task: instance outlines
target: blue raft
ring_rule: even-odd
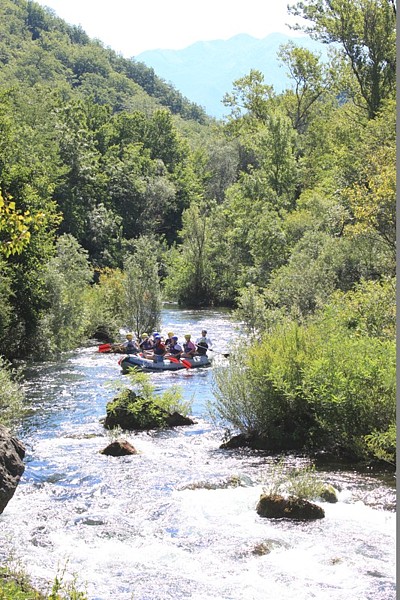
[[[123,373],[125,374],[133,367],[137,367],[144,371],[148,372],[171,371],[210,366],[211,362],[207,355],[201,356],[196,356],[192,358],[184,358],[185,365],[180,361],[171,361],[167,358],[160,362],[155,362],[150,359],[144,358],[138,355],[132,355],[132,354],[123,357],[119,362]]]

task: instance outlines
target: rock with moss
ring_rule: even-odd
[[[106,410],[107,414],[104,423],[105,428],[112,429],[119,427],[124,430],[134,430],[143,431],[161,428],[195,424],[192,420],[177,413],[171,414],[160,406],[155,401],[148,399],[144,399],[136,394],[132,389],[125,389],[112,401],[107,404]]]
[[[319,495],[322,500],[329,503],[336,503],[338,502],[338,498],[337,491],[331,484],[325,484]]]
[[[284,518],[302,521],[306,521],[324,518],[325,514],[324,510],[316,504],[312,503],[305,499],[292,496],[287,498],[278,494],[262,494],[256,508],[257,512],[261,517],[279,519]]]
[[[11,435],[8,429],[0,424],[0,514],[2,513],[14,494],[25,468],[23,461],[25,454],[25,449],[21,442]]]

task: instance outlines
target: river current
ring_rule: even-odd
[[[274,468],[274,459],[261,453],[219,449],[225,432],[208,416],[207,403],[213,399],[211,368],[150,375],[158,391],[163,391],[173,383],[181,386],[185,399],[191,400],[195,425],[159,432],[121,434],[139,450],[135,456],[113,458],[98,453],[114,438],[102,425],[107,402],[117,393],[109,386],[112,381],[125,381],[117,362],[119,355],[101,354],[94,345],[66,354],[59,362],[32,365],[27,371],[27,399],[30,411],[16,434],[26,447],[26,470],[14,496],[0,517],[0,559],[16,559],[40,587],[64,572],[66,582],[76,574],[79,588],[92,600],[213,600],[393,600],[395,596],[395,495],[394,478],[331,468],[319,475],[340,490],[337,504],[322,503],[326,518],[311,523],[261,519],[254,510],[266,481]],[[218,352],[226,352],[236,332],[229,313],[222,311],[188,311],[165,307],[162,316],[162,333],[173,330],[181,340],[188,331],[195,339],[205,327],[214,344],[213,364],[224,360]],[[235,487],[226,484],[233,477],[242,484]]]

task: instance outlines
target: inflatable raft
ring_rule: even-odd
[[[150,371],[154,372],[163,371],[174,371],[202,367],[206,367],[211,365],[210,359],[206,355],[202,356],[196,356],[190,359],[186,358],[182,360],[177,360],[171,361],[167,358],[162,361],[157,363],[152,360],[136,355],[126,355],[119,362],[123,373],[127,373],[130,367],[138,367],[144,371]]]

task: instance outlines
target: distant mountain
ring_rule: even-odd
[[[292,41],[297,45],[319,53],[325,59],[327,55],[327,46],[306,36],[302,37],[292,37],[279,33],[273,33],[262,39],[258,39],[246,34],[239,34],[227,40],[217,40],[205,42],[197,42],[181,50],[155,50],[147,51],[135,56],[135,60],[142,62],[153,68],[157,76],[174,85],[176,89],[190,100],[202,106],[210,116],[220,118],[229,112],[222,103],[223,96],[232,90],[233,81],[249,73],[251,69],[257,69],[263,73],[267,84],[273,85],[277,94],[290,85],[284,67],[278,62],[277,55],[280,45]]]

